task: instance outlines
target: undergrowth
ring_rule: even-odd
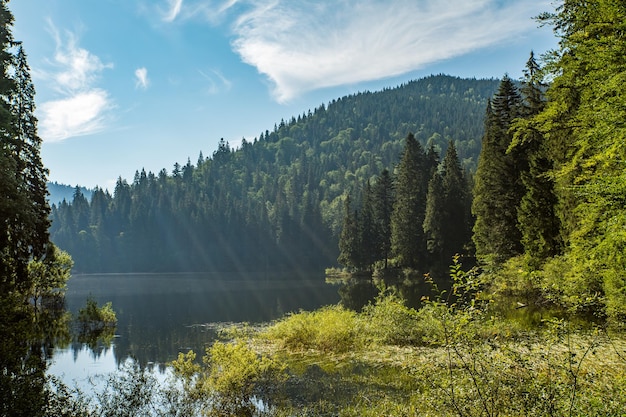
[[[172,364],[174,379],[157,393],[143,394],[153,414],[155,401],[162,405],[156,410],[156,415],[257,416],[460,416],[619,416],[626,409],[626,337],[596,324],[581,327],[562,317],[546,316],[530,328],[502,316],[502,300],[494,301],[493,294],[486,295],[481,277],[475,270],[464,271],[456,259],[450,270],[451,291],[439,291],[433,283],[435,297],[423,299],[420,310],[408,307],[395,290],[383,289],[375,300],[358,313],[339,306],[329,306],[316,311],[294,313],[263,328],[239,327],[221,334],[235,339],[215,342],[199,363],[194,352],[182,354]],[[94,410],[111,410],[128,400],[127,390],[119,388],[117,396],[105,397]],[[143,415],[140,405],[134,415]]]
[[[577,327],[569,320],[547,316],[532,328],[500,316],[501,306],[484,293],[484,286],[476,270],[464,271],[456,258],[450,270],[451,291],[439,291],[434,285],[435,298],[423,300],[423,307],[418,310],[408,307],[393,290],[383,290],[374,302],[357,314],[338,307],[328,307],[317,311],[293,314],[277,322],[257,337],[265,343],[264,351],[276,351],[291,374],[292,384],[302,386],[312,379],[321,385],[339,387],[343,395],[326,392],[323,409],[328,410],[330,400],[335,414],[344,416],[421,415],[482,416],[562,416],[621,415],[626,406],[626,342],[603,327]],[[299,402],[300,412],[292,415],[320,415],[310,410],[316,400],[312,398],[313,403]]]

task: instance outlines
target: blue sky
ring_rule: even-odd
[[[537,55],[557,46],[550,28],[539,28],[531,17],[554,8],[549,0],[114,0],[13,0],[8,4],[15,16],[14,37],[24,43],[35,84],[43,162],[50,170],[49,180],[71,185],[96,186],[111,189],[119,176],[131,181],[137,169],[157,172],[165,167],[170,172],[175,162],[186,163],[188,156],[194,164],[200,151],[210,157],[221,137],[236,147],[243,137],[249,140],[278,123],[342,96],[366,90],[374,91],[431,74],[444,73],[464,77],[489,78],[507,74],[519,79],[531,48]]]

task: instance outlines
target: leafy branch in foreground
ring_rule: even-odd
[[[590,361],[596,350],[609,344],[611,338],[605,330],[598,328],[588,331],[573,328],[572,324],[562,319],[552,318],[544,321],[545,332],[514,340],[500,339],[497,333],[490,337],[483,331],[489,328],[488,321],[504,321],[491,315],[490,302],[482,297],[481,284],[476,270],[463,271],[456,257],[451,268],[452,288],[450,292],[440,291],[432,284],[438,294],[435,301],[425,300],[426,305],[436,305],[445,340],[446,372],[435,375],[429,381],[434,389],[443,393],[444,402],[457,416],[497,416],[504,412],[511,415],[571,416],[604,413],[617,410],[616,404],[624,405],[624,395],[614,396],[614,386],[594,387],[594,377],[606,367],[598,358]],[[623,373],[617,372],[617,379],[624,381]],[[603,403],[602,398],[612,400]]]

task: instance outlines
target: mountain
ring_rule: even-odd
[[[48,182],[47,187],[49,194],[48,200],[50,205],[58,205],[64,200],[68,201],[72,201],[76,188],[68,185],[62,184],[55,182]],[[87,199],[91,199],[92,190],[79,186],[80,191]]]
[[[287,271],[310,271],[336,264],[338,241],[344,215],[344,199],[348,193],[358,202],[365,182],[375,180],[384,169],[393,170],[398,161],[408,134],[412,132],[425,149],[432,148],[440,155],[445,152],[449,141],[454,142],[463,167],[470,171],[475,169],[480,149],[486,103],[498,87],[499,80],[462,79],[444,75],[435,75],[377,92],[365,92],[341,98],[277,124],[251,141],[243,140],[240,148],[235,150],[223,139],[210,158],[200,155],[195,165],[189,160],[182,166],[176,163],[170,174],[164,169],[156,174],[138,169],[131,184],[119,179],[113,196],[101,190],[94,191],[90,202],[81,195],[53,209],[52,240],[74,257],[76,270],[85,272],[282,270]]]

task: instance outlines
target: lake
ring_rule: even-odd
[[[261,275],[256,276],[231,274],[103,274],[99,275],[75,275],[69,280],[66,295],[67,309],[75,315],[91,295],[100,305],[110,301],[117,315],[118,325],[111,345],[92,348],[80,343],[74,343],[67,347],[55,349],[48,373],[61,377],[65,383],[83,385],[85,381],[95,375],[108,373],[116,370],[118,366],[129,358],[133,358],[142,366],[160,365],[155,368],[164,371],[164,364],[176,358],[179,352],[186,352],[191,349],[201,356],[215,338],[217,329],[230,323],[246,322],[252,324],[267,323],[288,313],[303,310],[313,310],[325,305],[335,304],[339,301],[338,286],[326,284],[323,275],[289,280],[282,276],[271,278]]]

